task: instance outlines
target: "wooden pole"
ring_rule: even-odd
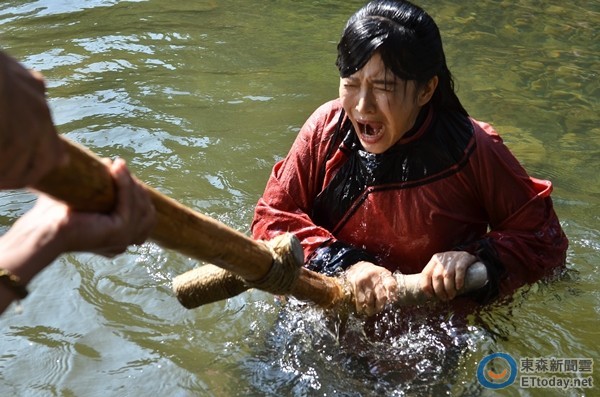
[[[252,287],[245,280],[234,273],[210,264],[206,264],[179,275],[173,279],[173,289],[181,304],[186,308],[190,309],[234,297]],[[394,306],[405,306],[422,304],[433,299],[423,292],[420,285],[420,274],[406,274],[394,273],[398,286],[398,293]],[[458,295],[484,287],[488,280],[486,266],[480,262],[476,262],[467,269],[464,286]],[[324,296],[323,302],[317,302],[309,297],[305,300],[312,301],[324,307],[334,306],[342,304],[351,306],[355,304],[353,293],[350,286],[344,286],[342,280],[336,279],[345,292],[343,298],[338,295],[328,297]],[[312,277],[316,273],[308,271],[302,277]],[[295,291],[289,295],[297,296],[302,295],[300,291]]]
[[[216,220],[188,208],[148,186],[141,183],[148,192],[156,209],[157,222],[149,237],[162,246],[182,253],[199,260],[211,263],[234,274],[251,283],[262,279],[269,273],[274,262],[274,256],[265,243],[254,240]],[[108,212],[113,209],[115,202],[115,185],[106,166],[101,162],[100,158],[84,147],[61,138],[69,151],[69,163],[58,167],[32,188],[65,202],[76,210],[87,211]],[[299,299],[313,302],[323,307],[332,307],[343,302],[354,301],[350,291],[337,279],[300,267],[297,278],[291,287],[289,294]],[[186,298],[184,294],[195,294],[193,277],[181,281],[175,291],[181,303]],[[484,266],[484,274],[479,267],[476,283],[467,285],[465,289],[474,289],[483,286],[487,280]],[[419,295],[418,301],[424,299],[417,284],[414,284],[413,291],[409,300]]]
[[[269,271],[273,263],[272,254],[264,243],[254,240],[214,219],[192,210],[152,188],[142,183],[149,194],[156,209],[157,221],[150,238],[165,248],[172,249],[199,260],[208,262],[232,272],[249,281],[261,280]],[[69,153],[69,163],[55,169],[33,188],[65,202],[76,210],[109,212],[115,205],[115,186],[107,168],[95,154],[83,147],[61,137]],[[301,268],[299,277],[292,290],[292,294],[300,299],[312,301],[323,306],[333,305],[343,297],[344,291],[338,280]]]

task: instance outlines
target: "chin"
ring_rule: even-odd
[[[368,152],[374,154],[379,154],[383,153],[388,149],[386,148],[382,148],[378,146],[369,145],[365,145],[363,142],[363,148]]]
[[[366,151],[373,154],[380,154],[385,152],[385,151],[390,147],[380,142],[374,143],[368,143],[363,140],[359,138],[361,144]]]

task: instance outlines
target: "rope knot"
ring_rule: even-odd
[[[273,257],[273,263],[269,271],[262,279],[250,282],[246,280],[247,286],[260,289],[278,295],[286,295],[291,293],[291,289],[297,280],[304,262],[304,257],[302,247],[296,236],[290,233],[285,233],[265,242]]]

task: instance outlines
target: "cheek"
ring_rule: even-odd
[[[341,103],[343,108],[347,111],[352,108],[352,96],[348,94],[348,92],[340,87],[339,94],[340,101]]]
[[[348,95],[348,91],[347,89],[341,81],[338,87],[338,93],[340,100],[344,100],[345,97],[346,99]]]
[[[389,96],[382,95],[376,99],[377,106],[380,113],[384,115],[389,119],[393,119],[397,112],[393,110],[396,105],[394,101],[389,98]]]

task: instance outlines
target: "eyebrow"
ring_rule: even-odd
[[[394,84],[396,83],[396,79],[376,79],[372,81],[372,83],[378,85],[376,84],[389,85]]]
[[[390,79],[381,78],[373,80],[372,79],[372,83],[376,85],[387,85],[396,84],[396,79]],[[349,76],[343,79],[353,81],[359,81],[360,79],[356,77]]]

